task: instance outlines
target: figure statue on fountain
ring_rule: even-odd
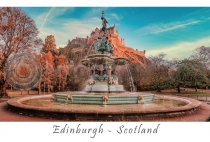
[[[107,34],[107,23],[108,23],[105,17],[104,16],[104,11],[102,11],[102,15],[101,18],[102,22],[102,26],[101,30],[102,34],[100,38],[99,36],[99,39],[94,43],[95,51],[98,53],[104,54],[108,53],[109,54],[113,54],[114,47],[108,39]]]
[[[102,23],[102,27],[101,31],[105,32],[103,33],[106,34],[108,21],[106,19],[104,16],[104,11],[102,11],[102,16],[101,17]]]

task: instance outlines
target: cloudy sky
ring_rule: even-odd
[[[52,34],[55,35],[57,47],[61,47],[66,45],[68,41],[76,37],[86,37],[96,27],[100,27],[101,23],[100,18],[102,9],[105,11],[105,16],[109,22],[108,26],[116,25],[121,37],[125,39],[127,46],[141,50],[146,50],[146,56],[156,55],[163,52],[167,54],[167,58],[171,59],[174,58],[184,58],[190,56],[194,49],[201,46],[210,46],[210,8],[161,8],[153,8],[155,7],[147,8],[113,8],[115,7],[107,8],[66,8],[68,7],[52,8],[44,7],[40,8],[36,7],[37,8],[20,8],[24,11],[34,20],[40,32],[40,36],[43,40],[48,35]]]

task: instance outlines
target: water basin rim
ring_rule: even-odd
[[[170,101],[170,99],[184,102],[188,104],[191,104],[192,102],[184,98],[182,98],[171,96],[165,96],[155,95],[155,98],[164,99],[169,99]]]
[[[47,98],[52,98],[52,94],[50,95],[45,95],[29,96],[21,98],[14,98],[7,101],[7,104],[10,106],[21,109],[30,110],[36,110],[46,112],[51,112],[68,113],[83,113],[87,114],[89,113],[106,114],[143,114],[150,114],[169,113],[184,112],[196,109],[197,108],[200,106],[201,102],[198,101],[193,99],[188,98],[189,100],[193,102],[193,103],[185,105],[184,106],[171,108],[167,110],[149,110],[145,111],[139,110],[125,111],[127,110],[119,111],[119,112],[115,110],[111,110],[103,112],[103,111],[96,112],[92,111],[76,110],[66,110],[65,108],[63,109],[53,108],[36,106],[24,104],[21,102],[32,99]]]

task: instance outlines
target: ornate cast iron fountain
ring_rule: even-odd
[[[103,26],[101,29],[101,36],[94,42],[93,46],[94,52],[81,61],[83,65],[84,65],[90,69],[91,74],[85,89],[85,91],[90,92],[110,92],[108,93],[115,92],[124,92],[124,90],[123,85],[119,85],[118,82],[118,78],[115,70],[117,65],[125,65],[128,60],[125,58],[116,58],[113,54],[114,47],[110,41],[108,40],[107,29],[106,25],[107,21],[105,17],[104,18],[104,14],[102,11],[102,18],[101,16]]]
[[[107,21],[104,16],[104,12],[102,12],[101,21],[102,19],[102,27],[100,31],[100,35],[98,39],[94,43],[92,46],[93,52],[80,62],[85,66],[88,67],[90,72],[90,76],[85,88],[85,92],[81,93],[76,92],[72,92],[68,94],[64,93],[58,93],[54,94],[54,100],[60,102],[80,104],[132,104],[143,103],[148,101],[152,101],[154,99],[154,95],[149,93],[145,94],[146,93],[135,93],[125,92],[123,85],[118,84],[118,78],[116,74],[116,67],[120,65],[125,65],[129,60],[125,58],[118,58],[113,55],[114,47],[108,38],[107,31]]]

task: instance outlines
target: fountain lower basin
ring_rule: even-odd
[[[128,104],[137,104],[151,102],[153,101],[155,97],[154,94],[146,93],[135,93],[131,95],[132,94],[126,93],[119,93],[121,94],[113,93],[91,93],[87,95],[79,94],[71,95],[71,93],[57,93],[53,95],[54,100],[57,102],[75,104],[91,104],[106,105],[110,105],[121,104],[119,105]]]
[[[168,117],[172,118],[183,117],[184,114],[191,114],[199,110],[200,102],[196,100],[188,98],[155,95],[153,101],[149,101],[144,103],[128,104],[112,104],[108,105],[100,104],[74,104],[66,102],[60,102],[54,101],[54,97],[52,93],[51,95],[45,95],[29,96],[11,99],[8,102],[9,107],[19,112],[24,113],[41,116],[45,116],[54,118],[58,119],[79,120],[103,120],[107,121],[110,120],[114,121],[125,120],[153,120],[161,118],[168,118]],[[83,95],[88,93],[80,92],[73,92],[74,95]],[[142,94],[133,93],[133,96]],[[117,94],[111,94],[111,96],[115,96]]]

